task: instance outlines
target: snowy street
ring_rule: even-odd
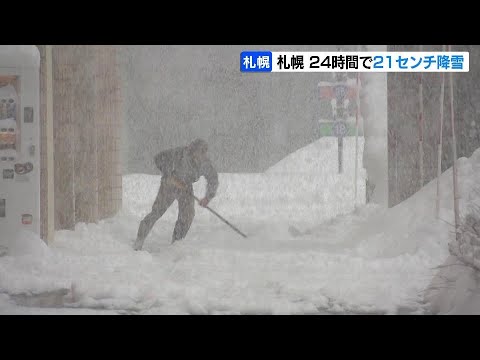
[[[363,206],[349,213],[316,223],[301,221],[290,212],[293,219],[289,222],[277,212],[278,221],[255,220],[238,210],[226,211],[226,204],[221,195],[212,206],[249,236],[244,239],[206,210],[196,206],[197,215],[187,239],[170,246],[171,234],[176,216],[176,202],[156,224],[146,241],[142,251],[135,252],[131,248],[140,220],[148,211],[159,180],[157,176],[132,175],[124,177],[124,210],[114,218],[97,224],[78,224],[75,232],[59,231],[55,244],[50,249],[36,238],[25,236],[10,250],[10,254],[0,257],[0,288],[11,296],[3,294],[0,307],[1,313],[70,313],[189,314],[424,314],[429,312],[423,301],[424,291],[440,266],[448,256],[449,222],[453,216],[450,208],[451,169],[442,174],[442,186],[445,190],[441,204],[443,221],[434,221],[433,214],[436,183],[432,181],[414,196],[396,207],[386,210],[373,205]],[[478,176],[480,155],[478,150],[472,159],[459,159],[462,189],[467,193]],[[270,206],[268,201],[256,209],[265,212]],[[227,174],[222,174],[224,185],[232,181]],[[56,291],[59,296],[41,297],[46,293]],[[201,191],[202,184],[197,184],[196,191]]]
[[[374,237],[369,241],[353,238],[361,231],[360,224],[372,209],[365,209],[363,214],[346,216],[313,231],[311,235],[291,237],[285,224],[240,224],[247,234],[255,234],[246,239],[239,237],[223,224],[215,226],[198,223],[194,225],[190,236],[181,243],[169,245],[172,222],[160,222],[147,240],[143,251],[134,252],[130,247],[138,219],[125,215],[97,226],[80,226],[73,236],[64,232],[51,251],[41,243],[30,244],[32,254],[19,257],[4,257],[1,261],[2,274],[11,274],[1,284],[13,293],[50,291],[56,288],[73,288],[73,304],[64,303],[66,307],[94,308],[145,313],[213,314],[217,313],[248,314],[314,314],[318,312],[395,313],[404,306],[420,312],[421,292],[432,274],[428,268],[438,264],[424,253],[379,256],[369,253],[369,247],[380,240]],[[442,254],[441,243],[431,243],[438,253]],[[349,223],[352,231],[345,232],[345,223]]]

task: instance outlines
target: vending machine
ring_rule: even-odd
[[[37,47],[33,45],[0,45],[0,246],[4,248],[8,246],[9,241],[17,235],[21,229],[29,230],[34,233],[40,235],[40,163],[39,80],[40,56]]]

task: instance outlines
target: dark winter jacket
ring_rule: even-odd
[[[201,176],[204,176],[207,181],[207,188],[206,197],[210,200],[215,196],[218,186],[218,174],[209,158],[205,158],[200,164],[196,164],[191,155],[187,146],[183,147],[179,147],[161,152],[154,157],[154,160],[157,167],[162,173],[163,177],[173,176],[183,181],[188,185],[190,185],[198,181]]]

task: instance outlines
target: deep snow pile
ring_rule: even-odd
[[[431,303],[433,312],[441,314],[480,314],[480,283],[479,279],[480,249],[480,239],[478,235],[478,221],[480,202],[479,186],[480,182],[480,149],[477,149],[469,159],[464,158],[458,159],[459,193],[459,207],[462,227],[459,242],[455,240],[454,234],[450,235],[451,240],[449,244],[452,254],[442,266],[430,285],[426,294],[426,300]],[[450,211],[448,218],[449,224],[454,224],[453,215]],[[452,169],[449,169],[446,175],[452,180]],[[474,228],[472,228],[472,215],[476,216]],[[454,200],[451,196],[448,200],[452,205]],[[454,232],[453,225],[449,231]],[[450,189],[453,180],[449,182]]]
[[[223,173],[219,174],[219,187],[217,196],[210,205],[223,216],[241,222],[260,221],[272,223],[298,222],[307,224],[316,223],[330,219],[340,214],[346,214],[354,210],[354,172],[355,138],[344,138],[344,174],[338,174],[337,145],[337,138],[325,137],[291,154],[265,172],[257,174],[235,174]],[[125,177],[125,185],[128,190],[123,201],[126,213],[145,216],[149,212],[159,186],[159,176],[137,174]],[[359,144],[357,190],[357,204],[365,204],[365,171],[362,164],[363,138],[359,138]],[[197,211],[197,220],[208,222],[217,223],[218,219],[208,211]],[[193,186],[196,193],[200,198],[205,192],[205,182],[203,178]],[[165,219],[174,220],[177,212],[176,204],[164,214]]]

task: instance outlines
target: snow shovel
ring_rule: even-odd
[[[225,219],[221,216],[215,211],[206,205],[205,208],[207,209],[215,215],[222,221],[232,228],[234,230],[239,234],[245,238],[247,238],[247,236]],[[181,182],[175,178],[172,177],[172,183],[178,188],[185,191],[197,201],[197,203],[200,203],[200,199],[194,195],[195,194],[189,192]]]

